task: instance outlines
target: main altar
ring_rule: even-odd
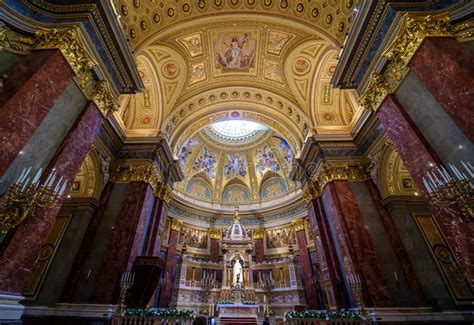
[[[282,315],[286,311],[293,310],[295,306],[306,306],[304,292],[299,278],[293,250],[290,246],[288,257],[267,259],[258,263],[253,259],[255,240],[251,237],[249,229],[245,229],[240,222],[239,211],[236,207],[233,224],[225,230],[219,241],[222,254],[218,262],[211,261],[188,255],[184,246],[179,273],[173,292],[172,307],[179,309],[193,309],[197,312],[216,318],[220,324],[237,323],[247,324],[260,323],[267,317],[271,315]],[[278,281],[273,280],[276,273]]]

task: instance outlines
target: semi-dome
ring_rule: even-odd
[[[212,123],[203,128],[186,140],[182,146],[176,150],[186,179],[178,185],[176,189],[184,198],[194,199],[199,202],[217,204],[226,206],[245,205],[268,202],[286,197],[297,190],[297,185],[288,177],[295,150],[281,134],[262,124],[252,121],[237,118]],[[234,112],[233,116],[239,116],[239,112]]]

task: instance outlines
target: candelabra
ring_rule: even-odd
[[[355,301],[358,309],[363,310],[364,306],[362,296],[362,284],[360,278],[358,274],[353,274],[349,273],[347,276],[349,286],[350,286],[354,294]]]
[[[58,179],[58,174],[54,169],[49,175],[44,183],[40,184],[40,180],[43,173],[42,167],[39,169],[34,177],[29,176],[32,168],[30,167],[28,170],[24,169],[19,177],[16,181],[3,195],[0,199],[0,233],[5,233],[21,224],[24,220],[38,208],[46,208],[50,209],[56,206],[67,186],[67,180],[63,180],[62,176]]]
[[[264,302],[264,307],[263,305],[264,313],[265,317],[269,317],[270,312],[269,305],[271,296],[271,292],[274,288],[274,281],[272,277],[268,274],[263,274],[263,278]]]
[[[451,173],[442,165],[434,167],[432,170],[427,172],[427,179],[422,177],[423,184],[434,203],[440,206],[453,208],[471,217],[474,217],[474,168],[469,162],[467,163],[461,161],[461,163],[467,173],[467,175],[453,164],[448,163]]]
[[[121,292],[122,292],[121,296],[121,300],[119,308],[120,308],[120,311],[123,311],[125,307],[125,303],[127,291],[132,287],[134,280],[135,276],[134,272],[128,271],[122,273],[122,275],[120,283]]]

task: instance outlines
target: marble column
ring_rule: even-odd
[[[331,227],[332,235],[337,244],[339,255],[339,262],[344,269],[346,275],[353,274],[358,274],[361,278],[363,286],[363,294],[365,306],[381,307],[394,306],[394,301],[383,278],[383,274],[379,260],[372,244],[370,236],[353,192],[348,181],[334,181],[325,187],[323,198],[327,216]],[[352,293],[351,300],[354,305],[356,301],[355,293],[351,290],[346,277],[345,276],[346,288]]]
[[[0,291],[15,292],[20,292],[27,278],[31,272],[37,258],[40,252],[40,249],[55,218],[59,211],[64,200],[64,196],[63,198],[54,209],[40,209],[26,219],[16,230],[14,234],[0,259]],[[88,102],[76,122],[71,129],[50,163],[47,170],[54,169],[71,184],[75,177],[79,168],[86,156],[95,137],[96,131],[100,126],[103,120],[103,117],[93,102]]]
[[[396,148],[406,167],[409,171],[423,197],[425,198],[431,212],[441,229],[461,268],[471,284],[474,282],[474,267],[472,263],[474,256],[474,251],[470,247],[470,239],[474,229],[474,224],[468,217],[454,210],[439,207],[431,201],[429,196],[422,182],[422,178],[433,165],[438,163],[439,159],[426,141],[418,131],[416,127],[404,110],[404,109],[394,95],[388,95],[377,112],[378,117]]]
[[[219,261],[219,239],[210,237],[210,258],[211,262],[216,263],[220,262]]]
[[[424,292],[411,261],[399,234],[396,226],[392,218],[386,209],[382,205],[380,195],[377,188],[371,179],[364,181],[369,191],[376,209],[386,231],[388,237],[392,245],[391,245],[396,255],[411,293],[411,297],[415,306],[426,306],[426,301],[424,296]]]
[[[264,261],[264,239],[262,238],[259,238],[255,239],[255,261],[256,263],[260,263]]]
[[[168,209],[168,204],[161,198],[156,198],[151,217],[146,237],[144,246],[143,255],[147,256],[151,256],[155,257],[159,255],[164,227]]]
[[[474,119],[474,101],[472,100],[474,96],[474,49],[466,43],[459,42],[454,38],[426,38],[413,57],[409,64],[409,68],[424,85],[453,120],[469,139],[474,143],[474,127],[472,122]]]
[[[172,225],[170,231],[166,261],[163,280],[163,285],[162,283],[158,307],[169,307],[170,301],[171,303],[172,292],[174,284],[174,280],[173,276],[175,271],[176,265],[176,255],[177,245],[179,234],[179,226],[175,220],[172,220]]]
[[[311,309],[320,309],[320,302],[317,297],[315,286],[313,282],[313,275],[310,257],[308,251],[305,230],[301,229],[296,231],[296,239],[298,244],[300,256],[303,268],[304,277],[303,281],[304,281],[305,292],[306,298],[306,302],[310,310]]]
[[[143,246],[145,240],[146,232],[153,206],[154,200],[153,190],[150,185],[144,182],[130,182],[125,196],[122,208],[115,222],[112,235],[96,286],[94,296],[94,302],[103,303],[115,303],[119,302],[120,288],[120,280],[122,272],[131,270],[134,264],[136,257],[142,254]]]
[[[5,84],[4,94],[0,99],[0,151],[0,177],[2,176],[41,123],[74,76],[73,72],[59,50],[45,50],[32,52],[7,72],[8,80]]]
[[[334,244],[333,244],[326,218],[322,205],[321,197],[310,201],[308,207],[309,215],[314,216],[313,225],[313,232],[318,233],[320,241],[316,240],[316,244],[322,256],[320,258],[323,260],[320,264],[322,286],[326,288],[327,293],[330,305],[340,308],[349,308],[350,305],[343,289],[342,277],[340,268],[337,262],[337,257]]]

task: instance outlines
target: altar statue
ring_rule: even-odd
[[[233,283],[234,287],[237,283],[242,283],[242,266],[238,258],[237,258],[234,265],[233,270]]]

